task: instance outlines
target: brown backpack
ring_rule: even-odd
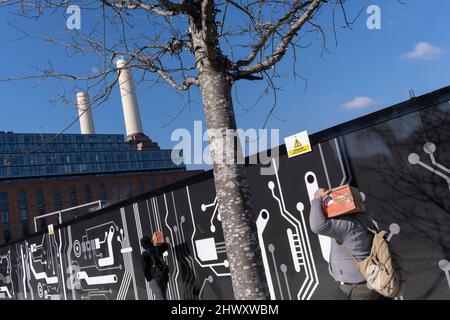
[[[346,247],[342,245],[345,250],[353,259],[356,263],[360,271],[367,281],[371,288],[386,297],[393,298],[399,297],[405,292],[406,278],[406,273],[402,265],[400,257],[394,253],[392,247],[386,239],[387,231],[378,231],[369,227],[362,217],[355,215],[354,217],[370,232],[374,234],[371,251],[368,257],[361,261],[358,261]]]

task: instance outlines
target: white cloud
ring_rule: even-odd
[[[343,105],[344,108],[349,109],[360,109],[372,106],[376,103],[376,101],[369,97],[363,96],[361,97],[356,97],[351,101],[348,102]]]
[[[417,44],[416,45],[413,51],[402,54],[401,58],[409,59],[413,59],[430,60],[438,58],[443,52],[442,49],[438,48],[439,47],[434,46],[427,42],[421,42]]]

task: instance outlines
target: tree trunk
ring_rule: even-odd
[[[197,10],[203,14],[203,20],[199,17],[190,17],[189,21],[191,37],[196,59],[196,68],[199,75],[198,79],[205,111],[211,157],[213,161],[213,167],[215,186],[224,235],[234,295],[237,300],[249,299],[254,300],[269,299],[270,295],[268,290],[257,233],[256,222],[252,214],[249,188],[244,164],[237,161],[242,158],[242,150],[238,138],[234,139],[236,124],[231,95],[232,81],[226,71],[226,63],[221,54],[216,25],[214,21],[214,8],[205,5]],[[231,148],[222,148],[225,141],[232,142]]]
[[[215,185],[221,217],[235,298],[239,300],[246,299],[269,299],[268,291],[257,234],[256,224],[251,209],[250,191],[246,175],[245,165],[236,163],[242,152],[239,144],[234,144],[235,148],[221,148],[223,141],[231,142],[230,136],[226,137],[227,131],[236,132],[236,125],[231,96],[231,81],[224,72],[203,69],[200,74],[199,83],[205,110],[211,154],[213,165]]]

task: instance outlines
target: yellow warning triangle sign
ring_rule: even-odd
[[[294,146],[294,148],[298,148],[302,147],[302,146],[299,140],[296,138]]]

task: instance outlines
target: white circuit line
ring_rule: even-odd
[[[270,272],[270,268],[268,263],[267,256],[266,248],[263,236],[263,233],[269,219],[269,213],[266,209],[262,209],[260,212],[256,222],[257,228],[257,233],[261,250],[261,253],[264,267],[271,300],[276,300],[275,292],[274,291],[272,277]],[[264,211],[268,217],[266,219],[262,218],[262,214]]]
[[[62,249],[62,244],[61,229],[59,229],[59,237],[60,241],[59,250],[60,266],[61,270],[61,277],[63,286],[64,300],[67,300],[66,290],[65,286],[64,275],[63,265],[61,249]]]
[[[70,254],[72,250],[72,239],[71,228],[70,224],[67,228],[68,238],[68,244],[69,242],[67,253],[67,257],[69,274],[72,275],[72,260]],[[72,285],[72,299],[75,300],[76,300],[76,295],[75,286]]]
[[[162,229],[160,217],[159,207],[156,196],[153,198],[154,210],[155,218],[155,222],[157,226],[157,230],[161,230],[162,232]],[[172,291],[173,291],[171,282],[169,276],[169,279],[167,293],[169,300],[172,300]],[[169,262],[165,261],[169,259],[164,258],[164,260],[167,264]]]
[[[311,248],[308,237],[306,227],[304,224],[303,228],[301,223],[305,224],[304,221],[303,213],[301,211],[302,223],[299,221],[288,212],[285,206],[281,185],[278,174],[276,163],[273,158],[274,169],[280,195],[280,199],[277,198],[274,193],[274,191],[272,188],[272,196],[276,199],[279,204],[280,212],[286,219],[289,222],[293,225],[297,232],[301,237],[300,243],[302,247],[303,255],[306,259],[306,278],[297,296],[300,300],[300,295],[305,285],[308,284],[302,297],[303,300],[305,294],[308,292],[309,288],[314,282],[318,282],[317,274],[315,266]],[[297,223],[289,220],[291,219],[297,222]],[[318,286],[313,286],[314,290]],[[305,242],[305,238],[307,239]]]
[[[197,277],[195,267],[195,265],[191,256],[186,256],[184,257],[187,261],[189,266],[193,271],[194,275],[194,281]],[[184,244],[187,245],[185,238],[183,226],[183,222],[180,223],[181,233],[183,241]]]
[[[48,235],[47,240],[47,245],[49,249],[51,257],[50,263],[51,261],[53,275],[55,275],[54,265],[53,256],[53,251],[51,246],[51,242],[50,239],[51,235]]]
[[[216,196],[213,202],[214,203],[206,204],[202,204],[202,205],[205,209],[212,206],[215,206],[217,202],[217,196]]]
[[[135,218],[136,226],[139,240],[142,239],[143,236],[142,225],[141,223],[139,214],[136,209],[135,206],[135,204],[137,208],[137,204],[136,202],[133,206]],[[144,279],[146,288],[147,296],[148,300],[150,300],[151,294],[149,284],[149,282],[145,280]],[[140,247],[139,245],[141,256],[144,250],[141,245]],[[147,205],[147,209],[149,209],[148,206],[148,200],[146,201]]]
[[[336,147],[339,160],[341,169],[343,174],[343,179],[341,181],[340,185],[343,185],[345,182],[347,178],[345,170],[343,164],[340,151],[340,147],[339,149],[337,138],[334,139]]]
[[[117,276],[115,275],[110,275],[98,276],[90,277],[86,272],[82,271],[81,271],[76,274],[76,277],[80,280],[84,279],[88,285],[109,284],[113,283],[117,283]]]
[[[428,170],[441,177],[446,180],[450,187],[450,177],[449,177],[437,170],[424,163],[420,161],[419,161],[416,163]]]
[[[287,277],[286,272],[282,271],[283,272],[286,286],[288,292],[289,300],[292,300],[292,298],[289,285]]]
[[[281,297],[281,300],[284,300],[283,292],[282,291],[281,284],[279,276],[278,271],[274,254],[274,251],[270,251],[270,248],[269,250],[270,252],[272,257],[273,266],[276,274],[277,282]],[[270,245],[268,246],[272,245],[274,248],[273,244],[268,244]]]
[[[47,284],[53,284],[58,283],[58,278],[56,277],[48,277],[46,273],[44,272],[36,273],[36,272],[32,263],[31,253],[29,256],[29,260],[30,268],[36,280],[39,280],[44,279]]]
[[[108,256],[104,258],[98,259],[98,263],[99,267],[109,266],[114,264],[114,255],[112,247],[112,241],[115,231],[113,226],[112,225],[109,229],[109,231],[107,233],[107,240]]]
[[[9,299],[10,297],[11,299],[11,295],[9,290],[7,286],[1,286],[0,288],[0,292],[6,292],[6,293]]]
[[[126,295],[129,284],[130,284],[131,276],[127,270],[125,270],[124,275],[122,279],[121,285],[118,292],[116,300],[124,300],[124,296]]]
[[[321,158],[325,174],[327,182],[328,188],[331,189],[331,185],[330,181],[326,164],[323,153],[321,144],[320,143],[318,144]]]
[[[436,161],[434,155],[434,153],[428,153],[432,162],[432,164],[439,168],[447,173],[450,173],[450,169],[437,162]]]
[[[150,227],[152,232],[154,231],[154,229],[151,217],[151,212],[148,201],[150,200],[146,200],[147,212],[147,214],[149,218]]]
[[[308,245],[311,260],[312,270],[314,274],[315,283],[313,287],[310,291],[310,294],[305,299],[309,300],[319,284],[319,279],[317,273],[317,271],[315,265],[314,256],[313,256],[309,238],[308,233],[306,227],[306,222],[305,222],[303,210],[300,213],[302,221],[302,225],[304,230],[306,241],[307,247]]]
[[[27,298],[26,279],[25,260],[24,262],[23,252],[23,248],[21,244],[20,246],[20,250],[22,262],[23,276],[23,280],[24,294],[26,300]]]
[[[186,186],[186,190],[188,198],[188,202],[189,204],[191,217],[193,224],[193,228],[194,230],[191,236],[191,241],[194,252],[194,258],[197,262],[202,268],[209,267],[216,275],[217,276],[231,276],[231,274],[229,273],[220,273],[216,272],[214,268],[211,267],[216,266],[225,266],[225,263],[220,263],[204,265],[197,259],[198,254],[197,251],[194,241],[194,237],[196,232],[195,220],[193,215],[193,211],[190,197],[189,188],[190,187]]]
[[[178,270],[179,268],[178,263],[175,257],[175,244],[176,246],[175,240],[173,235],[173,231],[168,224],[168,211],[167,198],[165,193],[164,195],[165,206],[166,208],[165,223],[170,232],[171,237],[172,241],[171,249],[172,255],[172,259],[177,271],[176,276],[178,274]],[[175,283],[176,289],[176,294],[177,294],[175,297],[176,299],[178,295],[178,301],[179,299],[179,290],[177,281],[175,275],[173,275],[171,280]]]
[[[158,202],[156,196],[154,199],[153,197],[155,208],[155,218],[157,222],[158,230],[162,230],[161,218],[159,212],[159,207]]]
[[[175,218],[177,226],[177,230],[175,233],[177,234],[180,230],[180,226],[178,220],[176,207],[174,197],[173,190],[171,193],[172,199],[173,209],[174,207]],[[177,284],[177,289],[178,299],[180,299],[180,293],[178,287],[178,277],[180,272],[180,268],[178,265],[178,260],[176,260],[177,264],[177,272],[175,276],[175,280]],[[174,248],[174,253],[173,251],[174,256],[174,260],[176,258],[175,256],[176,252],[175,251],[175,246]],[[182,242],[180,241],[179,240],[177,245],[178,245]],[[175,239],[174,239],[175,241],[177,240]]]
[[[27,260],[26,263],[27,281],[27,285],[30,292],[31,298],[31,300],[34,300],[34,296],[33,289],[31,285],[31,274],[30,265]],[[28,258],[31,254],[31,253],[28,247],[28,243],[29,242],[25,241],[25,253]]]
[[[206,283],[207,282],[212,283],[213,281],[213,280],[212,276],[208,276],[208,277],[204,279],[202,286],[199,293],[199,300],[201,300],[201,297],[205,287]]]
[[[343,155],[347,172],[349,176],[348,179],[347,184],[350,184],[352,180],[352,170],[350,170],[350,167],[348,161],[348,157],[346,152],[343,152]],[[344,138],[340,137],[341,145],[344,145],[343,139]]]
[[[123,255],[124,259],[124,263],[128,263],[128,270],[132,277],[134,293],[135,295],[135,300],[138,300],[138,296],[136,282],[134,269],[133,262],[131,258],[131,253],[126,253]],[[125,247],[130,247],[129,236],[127,225],[127,223],[125,214],[125,210],[126,209],[122,208],[120,210],[121,214],[122,224],[124,232],[124,241]]]
[[[218,210],[218,205],[214,207],[214,210],[212,216],[210,220],[210,227],[212,232],[214,233],[216,229],[213,222],[215,215],[216,217],[216,213]]]

